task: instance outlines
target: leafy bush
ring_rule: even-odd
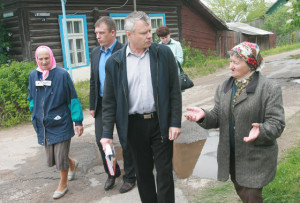
[[[29,105],[27,99],[28,93],[27,89],[28,85],[28,77],[29,73],[33,70],[35,66],[33,62],[19,62],[13,61],[9,66],[3,65],[0,66],[0,76],[1,80],[0,85],[0,126],[6,127],[14,125],[30,119]]]
[[[291,14],[288,12],[287,12],[289,8],[285,6],[283,6],[278,9],[278,10],[271,14],[266,14],[265,17],[264,25],[262,25],[262,29],[269,30],[269,31],[276,30],[276,34],[279,35],[284,35],[282,36],[288,35],[293,31],[295,30],[295,27],[291,26],[286,22],[290,19],[291,19]]]

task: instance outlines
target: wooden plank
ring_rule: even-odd
[[[22,45],[21,50],[22,48],[23,56],[23,60],[30,60],[32,56],[31,55],[31,44],[29,32],[28,19],[28,14],[27,9],[20,8],[19,10],[18,8],[18,14],[20,26],[19,32],[20,34]]]

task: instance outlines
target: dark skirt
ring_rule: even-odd
[[[69,169],[69,158],[68,160],[69,155],[69,151],[70,147],[71,139],[68,140],[50,145],[47,145],[47,143],[45,140],[45,148],[47,159],[47,163],[49,167],[51,167],[55,165],[58,170],[65,170]]]

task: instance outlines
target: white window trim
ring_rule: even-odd
[[[150,23],[151,23],[151,19],[161,19],[163,23],[163,26],[166,26],[165,14],[163,13],[159,14],[150,14],[148,15],[150,19]],[[128,13],[112,13],[111,12],[110,17],[115,20],[124,19],[130,14]],[[126,34],[125,30],[117,30],[116,33],[116,37],[120,37],[121,41],[119,42],[124,43],[126,42],[123,42],[122,38],[125,34],[125,38],[128,39],[126,38]],[[152,28],[151,30],[152,34],[156,33],[156,28]]]
[[[74,55],[74,64],[73,62],[72,66],[81,66],[85,64],[86,64],[85,44],[84,33],[84,28],[83,19],[81,18],[70,18],[72,19],[67,19],[67,23],[68,22],[80,21],[82,26],[82,33],[68,33],[68,40],[73,40],[73,49],[70,48],[70,52],[71,54],[71,50],[75,50],[73,51]],[[83,57],[83,61],[79,63],[78,60],[76,45],[76,39],[82,39],[83,43],[83,51],[82,49]],[[74,25],[72,28],[74,29]],[[70,44],[69,45],[70,47]]]
[[[72,69],[74,69],[89,66],[90,64],[89,53],[88,38],[87,29],[87,25],[86,16],[84,15],[67,15],[66,18],[67,18],[67,22],[71,20],[71,21],[74,20],[78,21],[79,19],[82,23],[82,33],[80,38],[79,35],[80,34],[69,34],[68,32],[68,40],[70,40],[70,39],[75,41],[74,39],[83,39],[83,53],[82,51],[83,57],[83,62],[78,63],[77,57],[77,53],[75,54],[76,62],[76,63],[71,65]],[[62,49],[63,60],[64,68],[68,70],[67,64],[67,60],[65,46],[66,41],[64,38],[62,22],[63,17],[64,16],[60,15],[59,16],[60,34]],[[75,42],[74,46],[76,47],[76,42]]]

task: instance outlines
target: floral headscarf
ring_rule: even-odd
[[[36,62],[38,66],[37,71],[42,72],[42,80],[44,80],[48,77],[49,73],[50,70],[55,68],[56,66],[56,61],[53,55],[53,53],[51,49],[47,46],[41,45],[43,46],[39,46],[36,50],[35,55]],[[41,48],[46,49],[47,49],[50,55],[50,68],[47,70],[42,69],[39,65],[38,61],[38,57],[37,54],[40,49],[43,49]]]
[[[235,52],[242,57],[247,64],[248,64],[252,71],[259,71],[263,68],[264,64],[263,57],[261,56],[259,48],[257,44],[248,42],[242,42],[231,49],[231,51],[233,51]]]

